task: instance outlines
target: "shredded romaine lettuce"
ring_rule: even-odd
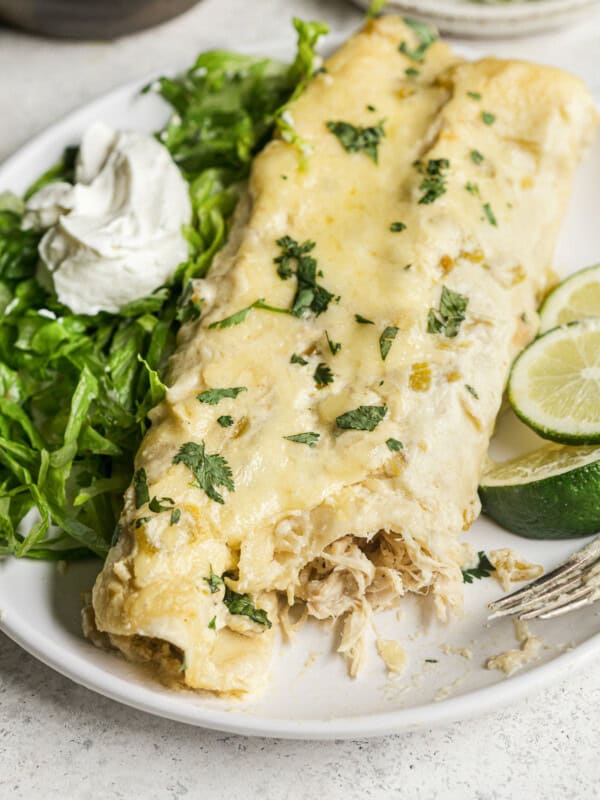
[[[326,26],[293,20],[298,34],[298,53],[292,65],[220,51],[204,52],[181,78],[162,78],[152,85],[175,110],[167,125],[157,136],[167,148],[189,182],[193,211],[192,224],[184,231],[189,243],[189,259],[179,266],[173,283],[128,306],[120,314],[76,315],[60,304],[35,278],[40,233],[22,228],[23,201],[11,195],[0,195],[0,554],[41,559],[72,559],[106,554],[117,530],[123,492],[132,479],[134,454],[148,425],[147,414],[164,396],[163,376],[180,324],[200,316],[201,306],[194,296],[190,280],[205,275],[216,252],[225,242],[229,222],[254,155],[263,147],[280,121],[288,102],[302,91],[315,69],[314,46]],[[25,199],[53,180],[72,181],[76,150],[69,147],[62,161],[43,174],[24,195]]]

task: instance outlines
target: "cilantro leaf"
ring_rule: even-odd
[[[222,427],[231,427],[234,423],[234,418],[229,415],[222,415],[217,418],[217,423]]]
[[[209,564],[209,576],[202,579],[208,584],[211,594],[217,593],[219,591],[220,587],[224,585],[223,579],[216,574],[213,570],[212,565]]]
[[[218,404],[222,399],[229,398],[235,399],[241,392],[247,391],[247,387],[234,387],[230,388],[223,388],[219,389],[215,388],[203,391],[197,395],[197,399],[202,403],[212,405]]]
[[[397,452],[403,450],[403,443],[398,440],[394,438],[388,438],[386,441],[386,445],[391,452]]]
[[[379,347],[382,360],[385,361],[399,330],[397,326],[387,326],[379,338]]]
[[[475,567],[464,570],[462,570],[463,580],[464,583],[472,583],[474,579],[482,579],[490,576],[491,572],[495,571],[495,567],[492,565],[484,551],[478,551],[478,563]]]
[[[334,342],[330,339],[327,329],[325,333],[328,345],[331,353],[335,356],[342,348],[342,344],[338,342]]]
[[[309,254],[315,246],[315,242],[307,241],[301,244],[287,235],[276,240],[276,244],[281,248],[281,254],[274,259],[275,263],[279,265],[277,271],[283,281],[295,274],[297,279],[297,288],[292,303],[291,314],[298,317],[302,316],[310,310],[318,316],[325,311],[335,296],[318,283],[317,278],[321,275],[317,271],[317,260]],[[296,270],[292,269],[295,264]]]
[[[420,160],[414,162],[413,165],[416,169],[418,173],[424,176],[419,188],[423,193],[419,200],[419,204],[430,204],[446,192],[446,178],[445,174],[450,167],[450,163],[448,159],[443,158],[439,159],[429,159],[426,165]]]
[[[166,497],[159,498],[155,495],[149,503],[149,509],[155,513],[161,513],[167,511],[171,511],[175,503],[172,498]]]
[[[419,62],[423,61],[426,52],[429,48],[438,38],[437,32],[430,26],[424,23],[408,18],[404,18],[405,24],[411,28],[416,35],[419,42],[418,47],[412,48],[404,41],[400,44],[399,49],[402,53],[412,60]]]
[[[272,624],[268,617],[267,612],[263,609],[257,609],[247,594],[240,594],[231,589],[226,583],[225,588],[225,594],[223,601],[232,615],[239,615],[246,616],[255,622],[267,628],[271,628]]]
[[[465,384],[466,389],[475,399],[479,399],[479,395],[476,391],[471,385]]]
[[[139,508],[149,501],[149,491],[147,481],[146,472],[144,468],[140,468],[135,473],[133,477],[133,482],[135,498],[135,509]]]
[[[350,153],[354,153],[363,152],[377,164],[378,162],[378,148],[381,141],[385,136],[385,132],[383,127],[385,120],[381,120],[377,125],[368,127],[356,126],[348,122],[342,121],[329,121],[325,124],[329,131],[337,137],[340,143],[345,150]]]
[[[212,630],[216,630],[216,615],[212,617],[208,624],[208,628]]]
[[[322,388],[334,381],[334,376],[328,365],[324,362],[320,362],[317,366],[313,375],[313,377],[318,388]]]
[[[496,120],[496,116],[490,112],[486,111],[482,111],[482,112],[481,116],[484,123],[489,126],[493,124]]]
[[[174,464],[183,463],[191,470],[196,482],[197,487],[203,489],[210,499],[221,504],[225,502],[221,494],[216,491],[216,487],[223,487],[232,492],[235,490],[231,469],[225,458],[218,454],[207,454],[204,443],[187,442],[181,446],[173,460]]]
[[[448,338],[453,338],[457,336],[462,322],[467,317],[465,313],[468,305],[468,298],[443,286],[442,288],[439,309],[429,309],[427,332],[435,334],[443,334]]]
[[[178,524],[181,518],[181,510],[178,508],[174,508],[171,513],[170,521],[170,525],[174,525]]]
[[[216,321],[208,325],[208,329],[225,329],[240,324],[245,321],[249,313],[255,309],[268,311],[276,313],[289,314],[290,310],[271,306],[266,304],[261,297],[248,306],[221,320]]]
[[[471,150],[470,153],[471,160],[472,160],[474,164],[479,165],[483,162],[484,158],[484,156],[477,150]]]
[[[483,209],[486,217],[490,224],[497,227],[497,221],[489,203],[483,204]]]
[[[305,444],[312,448],[315,447],[318,442],[320,437],[320,433],[310,432],[306,432],[293,435],[285,436],[283,438],[289,441],[298,443]]]
[[[290,358],[290,363],[299,365],[304,366],[308,364],[308,361],[295,353],[293,353],[291,359]]]
[[[476,101],[478,101],[482,99],[482,95],[480,93],[472,91],[467,91],[467,95],[472,99]]]
[[[365,324],[374,325],[375,323],[371,320],[370,320],[359,314],[355,314],[355,321],[360,324]]]
[[[465,189],[470,193],[474,195],[479,196],[479,189],[478,184],[473,183],[468,181],[465,185]]]
[[[399,221],[391,223],[390,227],[390,231],[393,232],[401,232],[405,230],[406,228],[406,224],[402,222]]]
[[[360,406],[353,410],[344,413],[336,418],[336,423],[339,428],[344,429],[362,430],[371,432],[376,428],[386,415],[388,410],[386,406],[367,405],[369,406]]]
[[[138,529],[144,525],[152,519],[152,518],[148,516],[144,516],[136,519],[135,526],[136,529]]]

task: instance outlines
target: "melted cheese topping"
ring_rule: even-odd
[[[310,162],[302,168],[295,147],[274,139],[255,161],[247,196],[241,201],[229,242],[216,261],[204,289],[212,304],[202,321],[184,327],[171,368],[170,387],[136,460],[147,471],[151,496],[172,497],[183,515],[176,526],[165,512],[136,529],[135,516],[148,516],[148,508],[134,509],[132,489],[127,494],[121,536],[93,590],[97,628],[115,635],[164,638],[185,653],[185,680],[190,686],[222,691],[247,691],[264,683],[274,631],[226,611],[221,590],[211,594],[204,577],[236,568],[240,579],[229,583],[274,617],[273,591],[306,599],[310,612],[322,619],[346,615],[342,646],[354,673],[361,659],[360,642],[370,608],[385,607],[407,591],[430,592],[440,614],[461,606],[463,549],[457,537],[478,515],[477,482],[512,357],[534,334],[536,300],[545,289],[556,235],[577,160],[595,120],[591,99],[580,81],[554,69],[492,59],[463,64],[442,42],[431,46],[416,82],[404,74],[411,63],[397,48],[415,36],[399,19],[388,17],[371,23],[333,56],[290,111],[294,127],[312,147]],[[221,329],[209,327],[262,298],[272,306],[291,308],[297,279],[281,280],[274,263],[282,236],[313,242],[322,285],[337,297],[321,315],[294,316],[253,309],[238,326]],[[224,457],[231,467],[236,491],[223,490],[225,503],[214,502],[194,484],[188,467],[172,462],[181,445],[191,440]],[[466,316],[455,338],[427,332],[428,310],[438,307],[442,285],[469,298]],[[348,153],[325,123],[342,120],[358,126],[384,125],[377,163],[363,152]],[[413,162],[447,158],[446,191],[431,204],[420,204],[422,178]],[[372,432],[337,429],[335,417],[363,405],[386,406],[386,416]],[[247,390],[214,406],[198,402],[197,394],[209,388],[241,387]],[[388,325],[399,330],[386,359],[380,357],[379,338]],[[334,382],[319,389],[312,375],[321,361],[332,370]],[[284,437],[308,431],[320,434],[316,447],[291,442]],[[482,107],[497,115],[493,126],[482,123]],[[231,415],[235,424],[225,428],[216,423],[220,415]],[[335,356],[329,350],[327,337],[343,346]],[[289,363],[293,352],[307,360],[307,366]],[[392,437],[404,446],[393,452],[385,443]],[[483,204],[489,203],[498,224],[487,219]],[[389,230],[395,220],[407,225],[401,233]],[[467,92],[482,93],[484,104],[471,100]],[[472,149],[484,154],[480,165],[470,155]],[[476,195],[465,190],[468,181],[479,186]],[[357,324],[356,313],[376,324]]]

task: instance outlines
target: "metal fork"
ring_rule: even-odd
[[[524,620],[536,618],[546,619],[558,616],[593,603],[600,598],[600,536],[573,554],[565,563],[527,585],[489,604],[490,614],[488,620],[510,615],[515,615]]]

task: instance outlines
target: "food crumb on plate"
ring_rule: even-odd
[[[444,644],[441,648],[444,654],[449,655],[458,655],[469,660],[473,658],[473,653],[471,649],[467,647],[459,647],[448,644]]]
[[[544,568],[540,565],[528,562],[514,551],[510,548],[505,548],[496,550],[490,552],[488,557],[495,570],[493,574],[497,579],[501,585],[505,592],[511,588],[511,583],[525,581],[534,579],[543,574]]]
[[[400,674],[404,672],[407,666],[408,660],[406,653],[402,646],[396,640],[382,639],[377,639],[376,643],[378,654],[384,662],[389,672]]]
[[[515,634],[518,641],[521,645],[519,649],[510,649],[505,652],[493,657],[489,658],[485,665],[487,670],[497,669],[509,676],[526,664],[538,659],[543,645],[543,640],[539,637],[532,635],[529,630],[527,623],[522,620],[514,620]]]

